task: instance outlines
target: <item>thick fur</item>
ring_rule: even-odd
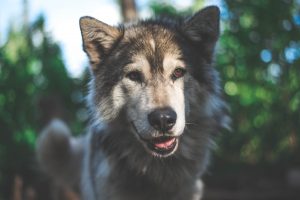
[[[213,138],[223,128],[227,128],[229,122],[226,105],[223,100],[218,74],[212,65],[213,61],[213,51],[219,35],[219,9],[215,7],[207,7],[189,18],[180,20],[162,19],[148,20],[114,27],[89,17],[83,17],[80,21],[84,50],[87,54],[91,63],[91,72],[90,93],[88,97],[88,103],[92,118],[89,132],[85,138],[72,142],[68,129],[62,125],[60,130],[56,129],[58,121],[45,129],[38,142],[37,153],[43,167],[49,173],[55,177],[73,183],[78,179],[77,174],[81,174],[81,191],[83,199],[91,200],[197,200],[201,198],[203,191],[201,177],[208,165],[210,150],[214,145]],[[147,117],[154,109],[169,107],[177,113],[177,120],[171,130],[166,133],[161,133],[151,126]],[[177,138],[176,148],[164,156],[149,149],[144,141],[161,135],[165,134]],[[178,68],[184,70],[185,74],[179,77],[173,77]]]

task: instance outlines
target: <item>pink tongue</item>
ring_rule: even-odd
[[[166,149],[172,145],[175,141],[175,138],[172,138],[172,139],[159,143],[155,143],[154,145],[159,148],[163,148]]]

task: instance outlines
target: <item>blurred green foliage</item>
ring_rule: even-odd
[[[271,165],[286,168],[300,165],[299,153],[300,121],[300,2],[295,0],[276,0],[255,1],[225,0],[222,7],[222,35],[217,47],[216,65],[220,72],[223,80],[224,92],[232,110],[233,130],[229,133],[222,134],[218,139],[218,147],[215,160],[219,164],[217,170],[231,164],[240,166],[247,165],[254,165],[258,166]],[[83,116],[83,86],[86,82],[86,76],[79,80],[70,78],[66,71],[59,45],[52,41],[50,34],[44,31],[44,18],[40,17],[32,25],[25,25],[19,29],[11,29],[6,43],[0,48],[0,198],[8,199],[14,175],[19,174],[30,184],[35,180],[37,169],[33,152],[38,131],[52,115],[65,118],[76,133],[81,133]],[[168,13],[172,16],[189,13],[204,4],[202,0],[196,0],[194,5],[190,8],[180,12],[170,5],[155,1],[150,5],[155,15]],[[54,100],[58,106],[51,108]],[[49,113],[46,117],[40,113]]]
[[[66,71],[62,58],[60,48],[44,30],[44,19],[41,15],[32,25],[25,25],[19,29],[15,29],[11,28],[6,43],[0,49],[0,194],[7,200],[12,191],[11,187],[15,175],[19,175],[25,179],[28,184],[32,184],[35,180],[37,169],[34,153],[35,144],[37,136],[37,131],[52,117],[61,117],[72,122],[71,126],[81,130],[81,125],[74,116],[81,103],[81,99],[76,98],[74,103],[74,94],[79,93],[79,82],[70,78]],[[67,113],[69,110],[72,114]]]
[[[227,0],[222,17],[222,22],[223,31],[218,49],[217,65],[224,81],[224,89],[232,110],[233,124],[233,133],[222,135],[219,142],[220,146],[218,153],[219,159],[236,163],[257,164],[279,164],[285,166],[300,165],[299,153],[300,125],[300,8],[300,2],[291,0],[242,1],[236,0]]]

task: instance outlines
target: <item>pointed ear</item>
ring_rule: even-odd
[[[214,6],[209,6],[199,11],[190,18],[189,18],[184,22],[183,26],[183,30],[186,35],[191,41],[196,42],[200,42],[205,43],[207,42],[215,44],[219,36],[220,28],[219,29],[220,12],[218,7]]]
[[[83,48],[84,50],[87,54],[89,58],[91,64],[93,68],[96,68],[97,64],[99,64],[104,55],[109,52],[113,45],[118,39],[121,35],[121,32],[117,28],[104,23],[91,17],[84,17],[80,18],[80,26],[83,42]]]

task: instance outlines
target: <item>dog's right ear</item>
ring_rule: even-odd
[[[118,39],[122,34],[121,33],[118,28],[109,25],[91,17],[81,17],[80,20],[80,26],[83,42],[83,49],[87,54],[89,58],[92,68],[95,69],[100,62],[104,55],[109,52],[109,51],[113,45]]]

